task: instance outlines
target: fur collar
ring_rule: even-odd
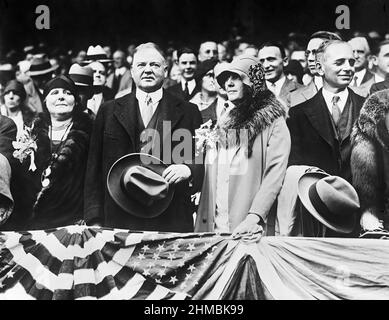
[[[352,140],[355,140],[356,136],[361,135],[367,139],[374,142],[375,141],[381,144],[385,148],[389,151],[389,133],[386,127],[385,122],[385,116],[389,111],[389,90],[384,90],[375,93],[369,96],[365,102],[362,108],[358,119],[353,129],[352,136]]]
[[[36,157],[37,167],[43,169],[48,165],[48,162],[51,157],[51,144],[49,136],[49,132],[50,118],[46,113],[41,113],[33,120],[34,127],[33,132],[36,136],[38,148],[38,152],[36,153]],[[85,135],[90,136],[92,127],[92,120],[90,116],[86,113],[78,113],[73,116],[73,125],[66,139],[71,139],[80,140],[81,136]]]
[[[250,158],[252,151],[252,147],[256,138],[262,131],[268,127],[278,118],[287,116],[286,115],[285,107],[277,99],[274,94],[267,90],[255,98],[247,101],[244,101],[231,110],[229,115],[229,119],[221,128],[227,134],[228,130],[234,129],[238,131],[244,129],[248,131],[248,155]],[[240,145],[239,134],[237,134],[233,141],[229,140],[228,145]]]

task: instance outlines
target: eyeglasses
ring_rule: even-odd
[[[204,52],[208,54],[211,53],[216,54],[219,52],[216,50],[209,50],[211,49],[207,50]]]

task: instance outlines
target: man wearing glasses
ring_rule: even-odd
[[[312,98],[318,91],[323,85],[322,77],[320,77],[316,69],[316,52],[319,47],[324,41],[333,40],[342,40],[337,34],[331,32],[325,31],[319,31],[312,34],[308,43],[305,55],[307,62],[309,72],[312,78],[310,82],[305,86],[298,89],[290,93],[289,97],[287,99],[289,107],[293,107],[299,104]]]

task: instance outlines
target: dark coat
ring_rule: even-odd
[[[84,212],[86,223],[97,221],[108,227],[122,228],[136,230],[149,230],[187,232],[193,231],[193,220],[190,202],[190,196],[201,188],[203,176],[203,165],[188,164],[192,174],[192,189],[187,180],[176,185],[174,197],[169,207],[158,217],[150,219],[142,219],[131,215],[120,208],[109,195],[106,184],[108,172],[115,161],[126,154],[139,152],[139,145],[140,135],[138,127],[138,103],[134,92],[130,94],[103,104],[100,108],[96,117],[91,142],[87,171],[85,190],[85,208]],[[158,114],[156,129],[161,137],[160,151],[163,156],[165,151],[170,157],[170,150],[164,150],[171,142],[171,150],[179,143],[171,139],[167,132],[163,132],[163,121],[170,121],[172,133],[178,129],[188,129],[194,136],[195,130],[202,124],[201,115],[197,106],[183,101],[164,91],[162,99],[159,103],[157,110]],[[170,160],[160,156],[165,163],[170,164]],[[194,151],[189,160],[193,163]]]
[[[376,83],[373,84],[370,89],[370,94],[372,94],[378,91],[385,90],[385,89],[389,89],[389,79]]]
[[[57,151],[58,157],[51,166],[50,184],[46,187],[42,187],[41,180],[42,172],[50,165],[51,153],[51,144],[49,136],[49,117],[42,112],[33,121],[34,127],[32,133],[36,136],[37,150],[35,154],[35,163],[37,168],[34,172],[28,170],[30,161],[26,161],[22,164],[19,172],[23,175],[18,180],[17,192],[14,196],[15,208],[13,215],[14,221],[10,220],[7,230],[11,230],[11,225],[15,230],[44,229],[74,224],[83,218],[83,195],[84,181],[92,122],[91,118],[83,112],[73,116],[73,124],[66,138]]]
[[[389,134],[388,129],[385,123],[385,114],[389,112],[389,90],[385,90],[372,95],[368,99],[361,110],[358,120],[355,124],[352,135],[352,143],[351,166],[353,180],[353,184],[359,196],[361,208],[361,213],[368,212],[372,213],[380,219],[384,219],[387,228],[389,225]]]
[[[350,161],[351,148],[350,143],[351,125],[349,130],[343,137],[342,141],[339,142],[335,135],[330,114],[321,91],[320,91],[312,98],[290,109],[287,121],[291,136],[292,146],[288,165],[306,165],[319,167],[330,174],[340,176],[350,181],[351,180]],[[358,117],[364,98],[357,95],[349,88],[349,98],[352,104],[350,110],[352,123],[354,123]]]
[[[206,123],[208,120],[217,121],[217,115],[216,110],[218,99],[214,99],[216,100],[210,104],[206,109],[202,110],[201,111],[201,115],[204,123]]]
[[[166,89],[168,92],[183,100],[188,101],[193,98],[196,93],[200,92],[199,85],[198,87],[197,83],[194,89],[187,99],[185,99],[185,94],[183,90],[182,91],[182,87],[181,83],[176,84]]]

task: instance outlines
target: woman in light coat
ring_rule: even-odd
[[[289,132],[285,120],[285,109],[272,93],[267,89],[263,69],[256,58],[245,56],[239,56],[220,73],[216,80],[226,91],[229,99],[218,122],[220,136],[227,135],[229,143],[219,143],[216,149],[207,150],[205,162],[206,171],[196,221],[196,232],[203,232],[214,231],[219,232],[231,232],[235,234],[254,233],[262,230],[266,225],[268,214],[281,188],[285,174],[291,145]],[[236,132],[237,139],[231,139],[231,132]]]

